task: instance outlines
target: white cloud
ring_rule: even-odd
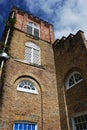
[[[67,29],[59,30],[61,31],[55,30],[55,38],[60,38],[64,36],[66,36],[67,37],[70,33],[72,31],[71,28],[65,28]]]
[[[54,10],[53,11],[52,6],[56,3],[60,2],[62,0],[49,0],[43,1],[45,0],[38,0],[40,1],[36,0],[31,1],[33,0],[25,0],[26,4],[30,11],[31,9],[32,12],[36,11],[40,11],[38,10],[41,9],[47,14],[51,14]]]
[[[26,5],[33,14],[36,13],[34,14],[38,14],[40,13],[39,10],[42,10],[45,14],[46,17],[45,20],[48,20],[49,17],[49,22],[53,23],[54,24],[55,36],[57,38],[61,38],[62,36],[66,36],[70,34],[70,33],[74,33],[74,34],[79,30],[81,30],[85,32],[86,38],[87,36],[87,10],[86,12],[87,8],[87,0],[45,0],[47,1],[41,0],[24,0],[26,1]],[[43,18],[43,14],[41,17]]]
[[[44,3],[44,0],[41,0],[40,3],[41,6],[42,4],[42,8],[44,11],[45,12],[48,14],[50,14],[54,12],[54,9],[52,8],[54,5],[57,6],[55,4],[59,3],[61,0],[46,0]]]
[[[59,22],[57,22],[55,21],[54,23],[56,38],[58,37],[67,36],[67,34],[72,33],[74,33],[75,35],[76,31],[81,30],[85,32],[87,38],[87,26],[86,28],[87,24],[86,26],[87,22],[87,12],[86,14],[87,7],[86,0],[67,0],[65,4],[63,6],[60,11],[60,16],[57,15],[56,16],[57,21]],[[58,16],[58,20],[57,17],[57,16]]]

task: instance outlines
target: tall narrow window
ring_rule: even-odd
[[[38,37],[40,36],[40,31],[39,26],[33,23],[29,22],[27,25],[27,33],[35,36]]]
[[[27,42],[25,45],[25,61],[29,63],[29,62],[35,64],[40,65],[40,47],[35,44],[31,42]]]

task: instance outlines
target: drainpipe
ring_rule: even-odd
[[[65,93],[64,87],[63,85],[63,89],[64,101],[65,105],[66,117],[68,130],[70,130],[69,119],[68,110],[67,106]]]
[[[5,51],[5,48],[3,48],[3,51],[0,55],[1,59],[2,57],[3,59],[1,63],[1,73],[2,75],[2,70],[4,65],[5,59],[8,59],[9,57]],[[7,32],[6,38],[5,41],[5,45],[4,43],[5,47],[7,44],[10,32],[10,27]],[[13,11],[11,18],[14,18],[14,13]]]

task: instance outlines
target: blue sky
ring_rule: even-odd
[[[87,0],[0,0],[0,38],[4,29],[4,25],[3,21],[8,19],[9,14],[12,7],[12,6],[16,6],[22,9],[39,17],[42,19],[51,23],[54,25],[55,36],[56,40],[58,37],[59,39],[63,36],[67,36],[71,33],[75,34],[78,30],[83,30],[87,39]]]

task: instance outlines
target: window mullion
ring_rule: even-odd
[[[31,54],[31,61],[33,64],[33,54],[34,56],[33,52],[34,54],[34,49],[32,47]]]
[[[34,36],[34,23],[32,26],[32,33]]]
[[[31,130],[32,130],[32,123],[31,125]]]
[[[19,123],[18,125],[18,130],[19,130]]]
[[[28,123],[27,125],[27,130],[28,130]]]
[[[41,54],[39,49],[39,64],[41,64],[41,58],[40,54]]]
[[[73,73],[74,85],[76,83],[75,76]]]

